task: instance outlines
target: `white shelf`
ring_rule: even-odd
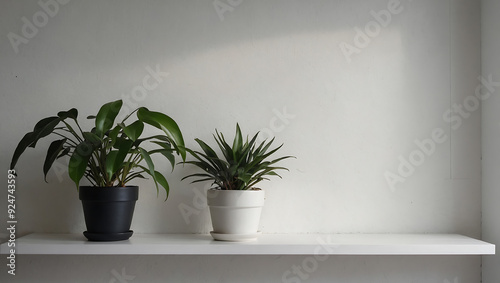
[[[255,242],[228,242],[214,241],[210,235],[188,234],[134,234],[129,240],[113,242],[91,242],[86,240],[82,234],[31,234],[16,239],[16,254],[51,255],[315,255],[460,255],[490,255],[495,254],[495,245],[468,237],[455,234],[262,234]],[[0,254],[8,254],[10,249],[4,242],[0,247]]]

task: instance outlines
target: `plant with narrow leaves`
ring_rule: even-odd
[[[163,113],[151,111],[144,107],[137,108],[115,125],[115,120],[120,111],[123,103],[121,99],[103,105],[95,116],[90,116],[86,118],[95,120],[95,126],[89,131],[83,131],[77,120],[79,112],[75,108],[60,112],[55,116],[44,118],[36,124],[33,131],[26,134],[19,143],[14,153],[10,166],[13,170],[21,154],[29,147],[34,148],[40,139],[52,134],[61,138],[54,141],[49,146],[43,167],[43,172],[46,180],[47,174],[55,161],[64,156],[69,156],[68,173],[78,188],[81,180],[84,176],[93,186],[102,187],[125,186],[128,182],[136,178],[144,178],[144,174],[150,175],[154,181],[159,194],[158,184],[165,188],[167,200],[169,193],[169,185],[163,174],[156,170],[151,157],[154,154],[161,154],[169,160],[173,168],[175,161],[174,152],[185,160],[186,155],[182,133],[174,120]],[[141,138],[145,124],[152,126],[162,131],[162,134]],[[159,147],[152,150],[147,150],[142,146],[146,141]],[[126,125],[126,122],[135,113],[138,119]]]
[[[264,141],[259,144],[256,142],[258,133],[249,141],[248,136],[244,142],[239,125],[237,123],[236,128],[236,132],[232,146],[227,143],[223,134],[216,131],[215,139],[222,153],[223,157],[219,157],[213,149],[200,139],[195,139],[201,148],[203,152],[186,149],[196,160],[192,161],[185,161],[185,163],[191,164],[196,166],[203,170],[203,173],[197,173],[186,176],[182,180],[192,177],[197,178],[193,183],[207,181],[212,181],[215,189],[226,190],[245,190],[254,189],[254,185],[263,180],[268,180],[267,176],[277,176],[281,178],[275,171],[278,170],[289,170],[284,167],[276,167],[275,164],[280,161],[294,156],[286,156],[268,161],[267,158],[281,148],[282,145],[270,150],[269,149],[275,138],[268,142]]]

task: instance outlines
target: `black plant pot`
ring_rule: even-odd
[[[131,237],[133,233],[130,229],[136,202],[138,198],[138,186],[116,187],[100,187],[80,186],[79,191],[79,197],[82,203],[87,230],[83,233],[86,238],[91,241],[116,241],[125,240]]]

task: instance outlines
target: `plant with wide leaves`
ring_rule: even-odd
[[[195,139],[201,148],[203,152],[186,149],[196,160],[192,161],[185,161],[185,163],[194,165],[205,171],[202,173],[197,173],[186,176],[182,180],[192,177],[197,178],[193,183],[207,181],[213,181],[214,189],[227,190],[247,190],[254,189],[254,185],[263,180],[268,180],[267,176],[277,176],[281,178],[275,171],[278,170],[288,170],[287,168],[273,166],[280,161],[289,158],[293,158],[293,156],[286,156],[268,161],[267,158],[281,148],[283,144],[273,149],[269,149],[275,138],[268,142],[265,140],[258,144],[257,142],[258,132],[249,142],[248,135],[244,142],[240,128],[237,123],[236,132],[232,146],[227,143],[223,134],[216,131],[214,138],[222,152],[223,157],[219,157],[213,149],[200,139]]]
[[[61,138],[54,141],[49,146],[43,167],[43,172],[46,180],[47,174],[55,161],[64,156],[69,156],[68,171],[69,176],[79,189],[81,179],[85,177],[92,186],[101,187],[125,186],[129,181],[138,178],[145,178],[144,174],[150,175],[154,181],[159,194],[159,184],[165,189],[167,200],[169,193],[169,185],[164,175],[156,170],[152,158],[152,154],[161,154],[169,160],[173,169],[175,162],[174,153],[181,156],[184,161],[186,157],[183,136],[176,122],[171,118],[163,113],[151,111],[144,107],[137,108],[125,117],[122,121],[115,124],[115,120],[122,108],[123,100],[117,100],[103,105],[95,116],[90,116],[86,118],[95,120],[95,126],[89,131],[83,131],[77,120],[79,112],[75,108],[60,112],[55,116],[44,118],[36,124],[33,131],[26,134],[19,143],[14,153],[10,166],[13,169],[24,151],[29,147],[34,148],[39,140],[51,134]],[[145,124],[161,130],[161,134],[141,138]],[[154,145],[158,148],[147,150],[143,146],[146,142]],[[138,117],[135,121],[125,124],[134,113]]]

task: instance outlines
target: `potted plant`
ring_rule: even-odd
[[[96,116],[86,117],[95,120],[95,126],[87,131],[82,129],[78,121],[78,111],[74,108],[43,119],[36,124],[33,131],[26,134],[21,140],[15,150],[10,166],[13,170],[19,158],[28,147],[34,148],[39,140],[50,135],[57,137],[49,146],[43,167],[45,177],[55,161],[64,156],[69,156],[68,175],[76,185],[82,203],[87,230],[83,233],[89,240],[102,241],[127,240],[134,233],[130,229],[135,203],[138,198],[138,186],[126,186],[131,181],[137,178],[143,178],[147,174],[152,178],[159,194],[159,184],[165,191],[167,200],[169,193],[169,185],[163,174],[157,171],[151,156],[155,154],[160,154],[167,158],[174,167],[175,161],[174,152],[185,160],[186,155],[182,134],[176,122],[168,116],[159,112],[153,112],[144,107],[137,108],[115,125],[115,120],[121,109],[123,102],[119,100],[102,105]],[[141,138],[145,124],[161,130],[161,134]],[[91,185],[89,186],[79,186],[83,176]],[[155,149],[146,150],[143,144],[156,145]],[[133,114],[137,114],[135,121],[130,121]]]
[[[186,149],[196,160],[186,162],[196,166],[203,172],[187,175],[184,179],[193,177],[198,178],[191,183],[207,181],[213,181],[213,187],[207,191],[207,200],[210,210],[213,228],[211,234],[215,240],[238,241],[248,241],[255,240],[259,233],[258,228],[265,195],[264,190],[254,186],[262,180],[268,180],[267,176],[279,176],[275,170],[288,170],[287,168],[274,166],[278,162],[293,156],[285,156],[270,161],[266,159],[280,149],[282,145],[270,150],[270,147],[274,140],[257,143],[258,132],[249,142],[248,136],[244,141],[239,125],[237,123],[235,136],[231,147],[226,141],[223,134],[216,131],[214,138],[223,155],[218,155],[215,150],[199,139],[195,139],[201,148],[203,152]]]

